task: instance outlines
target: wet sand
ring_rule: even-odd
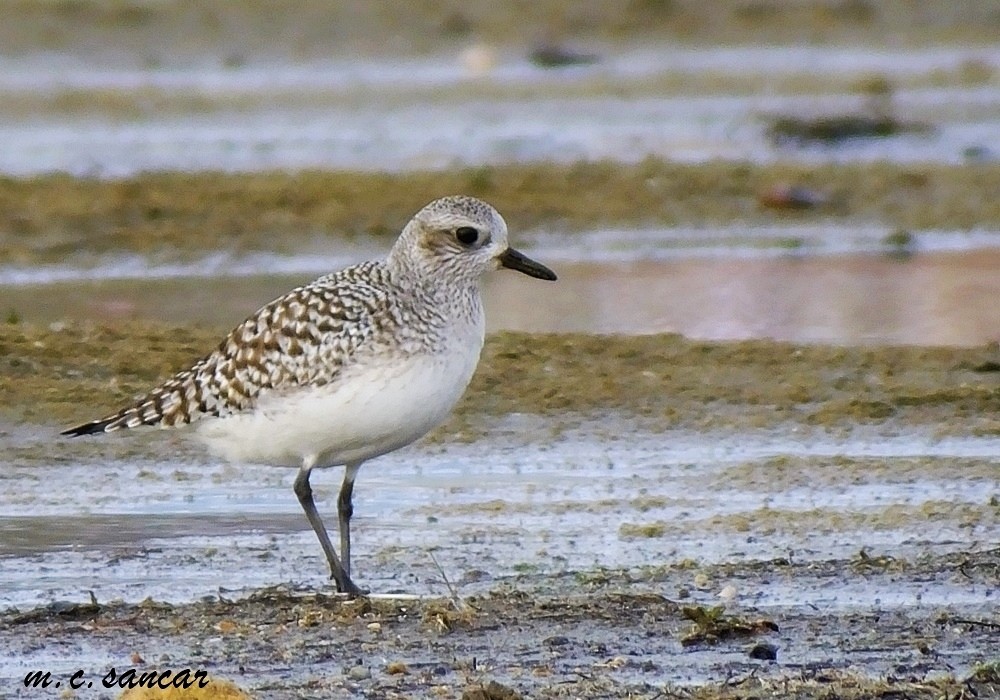
[[[331,598],[316,545],[293,499],[283,470],[222,468],[186,442],[155,431],[133,438],[65,442],[52,437],[56,428],[109,409],[195,357],[222,329],[125,323],[110,326],[3,327],[0,396],[8,453],[3,558],[21,573],[7,578],[8,601],[21,601],[0,616],[0,639],[18,657],[63,672],[73,665],[101,675],[107,667],[195,665],[232,679],[260,697],[504,697],[502,687],[532,697],[658,697],[671,692],[703,697],[756,697],[794,690],[798,697],[866,697],[891,690],[924,699],[972,688],[986,697],[997,690],[996,597],[1000,584],[997,436],[997,346],[964,349],[907,347],[838,348],[769,342],[709,343],[673,336],[493,335],[473,385],[453,418],[421,445],[371,467],[359,481],[359,566],[366,583],[385,597],[348,603]],[[319,479],[320,509],[330,511],[337,475]],[[5,683],[24,676],[23,662],[4,665]],[[750,657],[755,654],[777,653],[777,662]],[[57,483],[59,491],[23,487]],[[96,607],[84,591],[98,590]]]
[[[253,692],[268,698],[387,697],[488,698],[492,700],[527,697],[654,698],[672,695],[699,698],[867,698],[897,695],[928,700],[944,697],[994,697],[1000,684],[996,666],[983,666],[955,681],[947,671],[950,657],[963,650],[977,655],[995,644],[995,623],[928,607],[893,611],[874,609],[831,612],[822,606],[727,612],[715,629],[715,641],[677,641],[697,639],[697,603],[674,602],[659,592],[676,580],[676,572],[665,571],[650,577],[612,574],[596,581],[546,580],[543,585],[523,581],[480,596],[438,600],[376,599],[343,602],[323,594],[277,588],[260,590],[248,598],[229,600],[224,593],[184,607],[158,603],[64,606],[4,617],[2,625],[19,633],[19,647],[39,658],[39,643],[27,641],[57,631],[79,649],[145,653],[153,666],[187,664],[253,679]],[[754,569],[724,573],[740,583],[758,583],[776,575],[810,587],[845,576],[841,565],[798,567],[777,561]],[[907,570],[911,576],[956,576],[978,581],[995,575],[999,560],[993,555],[928,560]],[[714,657],[706,671],[723,682],[695,685],[668,683],[677,657]],[[802,646],[813,646],[811,656],[798,663],[753,661],[746,651],[763,638],[794,655]],[[894,658],[889,679],[873,681],[831,658]],[[853,575],[889,585],[899,577],[879,562]],[[42,650],[59,642],[41,643]]]
[[[15,284],[0,334],[0,430],[5,447],[0,482],[2,590],[0,681],[5,692],[37,664],[59,674],[81,668],[100,676],[108,667],[200,665],[262,697],[546,697],[758,697],[793,692],[799,697],[869,697],[899,691],[916,698],[997,691],[998,487],[1000,356],[995,342],[968,347],[809,345],[769,341],[709,342],[674,335],[492,334],[471,388],[450,420],[421,444],[363,473],[358,491],[359,568],[365,584],[390,597],[346,604],[331,598],[316,545],[281,470],[219,466],[181,437],[161,433],[68,442],[55,431],[114,408],[204,354],[235,321],[228,312],[202,316],[202,325],[156,320],[155,305],[137,313],[112,305],[103,319],[29,321],[48,289]],[[138,254],[142,265],[194,264],[217,250],[329,256],[331,246],[364,257],[380,249],[426,191],[470,188],[499,203],[514,226],[540,231],[566,225],[562,246],[588,218],[621,226],[684,220],[725,238],[713,220],[740,230],[740,216],[771,226],[858,220],[914,223],[917,241],[953,240],[957,226],[995,231],[994,167],[829,166],[820,170],[713,165],[695,169],[652,161],[640,166],[546,166],[397,177],[350,174],[154,176],[111,182],[55,177],[3,182],[11,216],[7,273],[38,274],[47,261],[100,270],[108,254]],[[844,189],[849,214],[776,212],[757,207],[754,192],[790,175]],[[628,207],[612,195],[641,185],[662,176],[669,196]],[[909,285],[927,258],[894,264],[880,248],[857,259],[861,267],[896,264]],[[331,513],[338,475],[316,480],[321,511]],[[572,183],[588,185],[608,198],[565,197]],[[971,250],[961,268],[988,267],[988,252]],[[801,243],[803,269],[827,264],[810,254]],[[556,240],[551,231],[533,234],[541,247]],[[736,246],[759,246],[750,236],[737,237]],[[330,198],[337,182],[352,196]],[[155,283],[138,296],[159,296]]]
[[[484,0],[445,4],[424,0],[387,12],[373,9],[368,3],[354,1],[331,4],[321,0],[231,3],[215,0],[192,6],[180,0],[142,1],[86,0],[53,4],[47,0],[20,0],[10,3],[0,35],[0,44],[12,56],[44,49],[120,61],[123,53],[154,63],[211,56],[235,66],[259,54],[269,59],[354,54],[415,53],[433,51],[475,40],[520,47],[554,36],[586,41],[670,41],[676,43],[716,42],[725,44],[786,43],[808,37],[814,42],[910,45],[917,43],[990,43],[996,40],[997,17],[992,5],[975,0],[956,0],[945,7],[914,8],[903,0],[878,0],[833,4],[820,0],[793,3],[747,3],[740,0],[720,0],[709,5],[691,0],[653,0],[575,5],[556,0],[523,4],[516,10]]]

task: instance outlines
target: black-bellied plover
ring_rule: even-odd
[[[493,207],[473,197],[455,196],[436,200],[421,209],[405,227],[386,259],[362,263],[320,278],[273,301],[235,328],[213,352],[113,415],[66,430],[65,435],[77,436],[143,426],[176,427],[191,424],[210,450],[228,460],[299,467],[293,488],[322,546],[338,591],[353,595],[364,593],[352,581],[350,524],[354,481],[363,462],[410,444],[440,423],[462,395],[476,368],[484,340],[485,324],[479,286],[481,275],[504,266],[543,280],[556,280],[554,272],[509,247],[506,222]],[[341,557],[337,556],[315,506],[309,479],[313,468],[346,467],[338,502]]]

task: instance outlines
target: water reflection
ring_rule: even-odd
[[[509,280],[494,281],[492,320],[500,326],[539,330],[645,333],[672,331],[696,338],[722,339],[771,338],[804,342],[974,345],[1000,339],[1000,253],[993,250],[918,256],[903,262],[886,256],[844,256],[799,259],[793,257],[770,259],[704,259],[624,264],[577,265],[561,270],[560,284],[546,292],[545,305],[516,289]]]
[[[975,250],[917,255],[903,260],[882,255],[778,256],[759,258],[686,258],[656,261],[571,263],[548,260],[561,276],[557,284],[546,284],[501,272],[488,278],[485,292],[490,330],[621,333],[678,332],[694,338],[719,339],[771,338],[804,342],[975,345],[1000,339],[1000,250]],[[114,323],[128,319],[152,319],[181,324],[233,325],[265,302],[312,277],[312,272],[289,275],[74,281],[0,288],[7,307],[16,310],[25,321],[40,323],[85,318]]]

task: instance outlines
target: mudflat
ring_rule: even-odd
[[[256,697],[381,697],[504,698],[529,697],[859,698],[901,694],[911,698],[989,697],[998,691],[996,591],[1000,585],[1000,521],[995,460],[987,456],[999,433],[1000,353],[995,345],[974,348],[799,346],[762,340],[734,343],[697,342],[675,335],[631,336],[503,334],[489,337],[480,370],[453,418],[431,436],[424,450],[466,444],[480,452],[498,437],[491,425],[517,415],[535,429],[513,431],[521,465],[584,438],[608,445],[608,477],[630,467],[612,452],[622,443],[646,441],[667,460],[676,451],[681,471],[649,466],[648,482],[629,476],[612,491],[583,502],[558,486],[532,487],[526,497],[446,501],[403,511],[427,525],[476,519],[475,529],[435,550],[444,564],[430,575],[436,595],[412,597],[392,583],[371,600],[339,601],[308,566],[293,566],[301,583],[215,590],[194,601],[59,600],[36,607],[9,608],[0,617],[3,646],[28,658],[73,647],[72,657],[101,676],[107,658],[120,658],[122,666],[203,668],[236,680]],[[149,443],[111,449],[94,442],[58,443],[55,429],[115,407],[210,349],[224,328],[178,327],[133,321],[110,326],[62,323],[44,328],[9,323],[0,329],[0,406],[26,474],[58,460],[115,458],[142,463],[163,458]],[[763,435],[780,445],[841,440],[860,451],[856,456],[762,454],[720,468],[685,453],[684,440],[741,444]],[[625,565],[578,565],[571,541],[596,528],[633,557]],[[540,556],[501,564],[494,541],[517,545],[517,524],[537,521],[546,527]],[[209,571],[240,565],[223,538],[207,550],[194,546],[178,565]],[[281,532],[306,530],[305,520],[288,516],[276,521],[258,569],[284,559]],[[393,571],[411,565],[413,553],[386,542],[369,568]],[[142,562],[157,552],[134,542],[112,556],[97,545],[94,561]],[[897,441],[925,435],[924,452],[869,454],[867,445]],[[770,494],[759,508],[727,510],[725,502],[743,493]],[[689,544],[722,534],[731,539],[712,555]],[[859,509],[842,499],[854,492],[886,495]],[[799,544],[777,557],[766,542],[790,537]],[[947,496],[949,484],[973,484],[972,499]],[[714,510],[699,521],[695,492]],[[966,444],[953,455],[933,445]]]

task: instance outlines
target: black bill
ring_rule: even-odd
[[[519,271],[527,275],[540,279],[553,281],[557,279],[556,274],[551,270],[545,266],[531,259],[514,249],[509,248],[499,256],[499,261],[503,267]]]

